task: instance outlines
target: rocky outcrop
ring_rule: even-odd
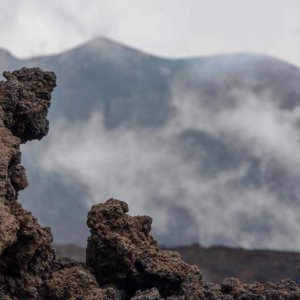
[[[134,217],[127,215],[128,207],[126,203],[115,199],[110,199],[102,204],[94,205],[88,215],[88,225],[91,229],[91,235],[88,241],[87,252],[87,265],[93,268],[98,282],[103,283],[114,283],[122,290],[126,290],[128,297],[132,295],[138,290],[156,288],[162,297],[178,296],[184,296],[188,299],[200,299],[202,296],[201,272],[196,266],[191,266],[183,262],[178,253],[165,250],[160,250],[156,242],[150,234],[152,219],[147,216],[140,216]]]
[[[88,241],[86,265],[72,260],[56,258],[52,244],[51,229],[42,227],[31,213],[23,209],[17,201],[18,192],[27,186],[25,170],[20,164],[21,160],[20,144],[33,139],[41,139],[48,131],[47,111],[50,105],[50,97],[55,84],[55,75],[51,72],[44,72],[37,68],[25,69],[3,74],[7,80],[0,82],[0,300],[27,300],[31,299],[60,300],[66,299],[79,300],[120,300],[124,299],[141,300],[156,300],[237,299],[241,300],[268,299],[300,299],[300,288],[293,282],[288,280],[275,284],[243,284],[233,278],[224,280],[222,285],[202,284],[202,277],[198,267],[185,264],[176,252],[161,250],[150,233],[152,220],[146,216],[129,216],[127,203],[114,199],[109,199],[104,203],[93,206],[88,216],[88,225],[92,231]]]
[[[271,283],[261,284],[257,283],[251,284],[244,284],[240,283],[237,279],[233,278],[228,278],[224,280],[223,285],[209,284],[204,285],[204,291],[205,299],[213,300],[218,299],[235,300],[233,299],[242,300],[295,300],[300,299],[300,291],[299,286],[292,281],[288,280],[283,280],[276,284]]]
[[[42,281],[48,277],[54,257],[54,250],[51,244],[52,240],[50,229],[41,227],[34,216],[29,212],[23,209],[20,204],[16,202],[18,191],[28,186],[24,168],[20,164],[21,155],[20,150],[20,144],[32,139],[41,138],[48,132],[48,123],[46,119],[47,110],[50,105],[50,95],[55,85],[55,75],[50,72],[43,72],[38,69],[24,69],[10,73],[5,72],[4,77],[8,80],[0,83],[0,201],[0,228],[1,232],[0,245],[0,299],[37,299]]]

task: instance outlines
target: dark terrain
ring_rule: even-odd
[[[1,171],[0,184],[1,188],[0,203],[0,300],[15,300],[46,299],[53,300],[76,299],[80,300],[123,299],[145,299],[155,295],[156,299],[200,299],[204,297],[199,268],[184,263],[176,252],[160,250],[150,233],[152,220],[146,216],[131,217],[127,214],[128,208],[127,203],[111,198],[103,204],[94,205],[89,212],[87,223],[91,232],[86,251],[86,265],[67,259],[57,259],[52,244],[52,236],[50,228],[40,226],[36,218],[17,202],[18,192],[28,186],[25,170],[21,163],[20,145],[35,139],[41,139],[48,133],[49,123],[46,119],[51,97],[51,93],[56,85],[56,78],[54,72],[43,72],[40,68],[24,69],[12,72],[4,72],[5,81],[0,81],[0,153]]]

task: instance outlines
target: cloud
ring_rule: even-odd
[[[262,100],[239,91],[235,97],[242,100],[235,107],[223,111],[216,120],[217,125],[221,132],[228,133],[252,149],[257,157],[269,157],[274,159],[288,170],[296,172],[300,175],[300,170],[298,166],[300,165],[299,142],[300,135],[298,125],[300,118],[300,108],[288,111],[281,109],[271,97],[266,95],[267,99]]]
[[[212,106],[203,96],[186,90],[175,82],[173,88],[173,105],[176,112],[175,117],[161,130],[152,130],[137,128],[124,128],[106,129],[101,112],[95,112],[90,120],[72,123],[61,121],[52,125],[50,134],[43,146],[33,157],[46,172],[59,174],[87,187],[88,191],[86,201],[90,205],[112,197],[118,198],[128,202],[131,214],[148,214],[154,218],[154,232],[161,243],[172,245],[199,242],[204,245],[221,244],[251,248],[265,248],[295,250],[300,248],[298,206],[297,200],[300,196],[299,181],[300,146],[299,141],[299,109],[291,110],[283,110],[274,99],[270,91],[263,91],[259,97],[242,89],[234,89],[229,93],[234,100],[233,104],[227,106],[225,97],[221,107]],[[188,136],[191,132],[196,134],[196,144],[186,144],[184,136]],[[216,143],[216,148],[206,144],[207,138],[210,143]],[[222,164],[218,164],[218,158],[221,154]]]
[[[93,0],[88,2],[81,0],[52,1],[32,0],[25,1],[13,0],[3,0],[1,4],[0,17],[0,46],[9,50],[19,57],[56,53],[73,47],[99,36],[105,36],[155,54],[170,57],[177,57],[214,54],[224,52],[260,52],[273,55],[296,64],[300,65],[300,58],[299,49],[300,45],[299,24],[296,17],[300,9],[299,1],[294,0],[284,1],[277,1],[267,0],[263,2],[229,0],[225,3],[218,1],[191,0],[187,2],[168,0],[162,2],[158,0],[149,1],[127,0]]]

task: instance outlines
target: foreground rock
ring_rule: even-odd
[[[20,144],[35,139],[41,139],[48,131],[47,111],[50,105],[50,96],[55,84],[55,75],[50,72],[44,72],[37,68],[16,71],[4,74],[7,81],[0,82],[0,300],[21,300],[38,299],[61,300],[65,299],[80,300],[120,300],[124,299],[141,300],[151,300],[236,299],[300,299],[300,289],[294,282],[286,280],[276,284],[242,284],[235,279],[226,279],[222,285],[203,285],[201,281],[202,277],[198,268],[184,263],[176,252],[160,250],[150,233],[152,221],[150,217],[142,216],[133,217],[127,214],[128,210],[127,204],[119,200],[111,199],[102,204],[93,206],[88,217],[88,225],[92,231],[88,241],[86,265],[67,259],[56,259],[52,243],[52,236],[50,230],[39,225],[36,218],[16,201],[19,191],[28,185],[24,169],[20,164],[21,159]]]
[[[87,265],[94,269],[97,280],[101,283],[114,283],[122,290],[126,290],[128,297],[134,294],[135,291],[142,289],[148,289],[156,287],[162,297],[177,296],[185,297],[188,299],[199,299],[203,296],[200,270],[195,266],[191,266],[183,262],[178,253],[164,250],[160,250],[156,242],[150,234],[151,226],[151,217],[143,216],[132,217],[127,214],[128,208],[127,203],[113,199],[111,199],[102,204],[93,206],[88,216],[88,225],[91,229],[91,236],[88,241],[87,254]]]
[[[8,80],[0,83],[0,299],[15,299],[68,299],[58,291],[58,285],[53,290],[53,282],[60,281],[63,286],[70,287],[68,297],[74,299],[100,299],[102,292],[90,271],[85,269],[80,274],[81,266],[71,270],[71,272],[62,271],[54,271],[55,257],[50,229],[41,227],[34,216],[29,212],[23,209],[20,204],[16,202],[18,191],[23,189],[28,185],[24,169],[20,164],[21,157],[20,144],[35,139],[40,139],[48,133],[47,111],[50,105],[51,92],[55,86],[56,79],[53,72],[44,72],[37,68],[33,69],[22,69],[11,73],[5,72],[4,77]],[[93,297],[86,293],[85,297],[77,296],[79,290],[72,290],[70,284],[71,280],[74,286],[80,282],[90,283],[85,288],[93,291]]]

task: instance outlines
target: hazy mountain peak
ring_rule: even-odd
[[[124,62],[125,60],[130,61],[137,61],[143,58],[147,58],[152,56],[147,54],[123,44],[104,37],[100,37],[92,40],[72,50],[65,52],[65,54],[71,53],[83,55],[84,54],[90,58],[95,57],[100,61],[108,60],[109,61],[120,63]]]
[[[38,183],[34,189],[29,188],[22,196],[28,207],[36,212],[45,225],[52,225],[57,241],[85,243],[86,232],[70,237],[75,225],[82,231],[84,221],[82,214],[88,204],[108,197],[120,195],[124,200],[139,199],[139,205],[133,202],[137,214],[144,213],[152,214],[158,225],[154,230],[160,241],[165,244],[181,244],[189,242],[200,242],[206,245],[218,243],[248,247],[266,247],[295,249],[300,243],[293,225],[300,223],[297,216],[300,174],[297,168],[299,147],[300,70],[280,60],[257,54],[230,54],[179,60],[167,60],[151,56],[104,38],[98,38],[72,50],[56,55],[25,60],[5,59],[1,66],[2,70],[28,66],[36,66],[55,71],[60,81],[53,98],[50,119],[53,125],[48,138],[37,146],[36,152],[26,150],[23,157],[27,162],[30,179]],[[63,214],[67,206],[71,212],[66,220]],[[168,221],[170,211],[179,217]],[[256,206],[262,203],[266,209],[256,211]],[[62,219],[66,221],[63,231],[59,225]],[[296,208],[291,211],[286,203],[292,203]],[[259,233],[269,235],[268,240],[262,239]],[[46,209],[54,203],[58,210]],[[291,214],[291,222],[286,222],[286,214]],[[35,197],[45,199],[37,204]],[[211,220],[219,220],[210,227]],[[62,147],[64,155],[59,155]]]
[[[17,65],[18,59],[13,56],[10,52],[2,48],[0,48],[0,68],[1,66],[0,75],[0,79],[2,74],[5,71],[10,71],[16,68],[14,67]]]
[[[0,57],[3,58],[1,57],[6,57],[7,56],[12,57],[11,53],[3,48],[0,48]]]

